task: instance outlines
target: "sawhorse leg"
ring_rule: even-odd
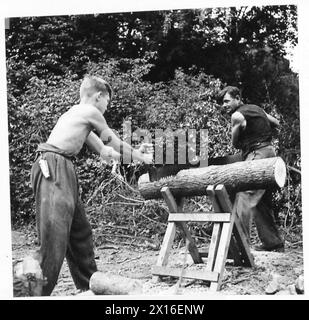
[[[210,281],[210,290],[215,291],[220,290],[227,257],[229,251],[234,260],[235,264],[253,267],[254,263],[248,244],[235,208],[231,203],[227,191],[223,185],[218,185],[216,188],[209,186],[206,191],[207,195],[211,198],[213,205],[214,212],[183,213],[183,200],[176,201],[168,188],[162,188],[161,192],[164,199],[168,206],[170,212],[168,224],[156,265],[153,269],[154,279],[158,280],[160,276],[165,275]],[[206,269],[202,272],[188,271],[166,268],[170,252],[175,236],[177,226],[181,232],[183,237],[188,245],[188,249],[193,259],[194,263],[204,263],[188,228],[185,223],[190,221],[201,222],[214,222],[212,237],[210,243]]]
[[[176,231],[176,225],[180,230],[185,242],[188,242],[188,250],[195,264],[196,263],[204,263],[199,253],[194,240],[191,235],[189,230],[184,222],[168,222],[167,229],[163,241],[159,255],[156,266],[163,266],[167,265],[169,254],[175,237]],[[170,191],[167,187],[163,187],[161,191],[164,199],[169,209],[170,213],[182,212],[183,208],[183,199],[179,199],[177,203]],[[160,279],[157,276],[153,278],[155,281]]]
[[[212,199],[214,210],[216,212],[231,212],[231,217],[230,222],[219,223],[215,223],[209,251],[210,255],[209,255],[207,267],[209,271],[214,271],[219,273],[219,278],[217,282],[212,282],[210,286],[210,291],[216,291],[220,289],[224,272],[227,256],[229,249],[236,265],[242,265],[252,267],[254,266],[254,262],[253,257],[250,252],[249,245],[243,231],[241,223],[236,212],[236,208],[232,206],[227,192],[223,185],[219,185],[216,188],[210,185],[207,189],[207,193]]]

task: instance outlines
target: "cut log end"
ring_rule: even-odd
[[[278,156],[276,163],[275,161],[274,174],[275,180],[276,182],[280,188],[284,187],[286,180],[287,175],[285,162],[280,158]]]
[[[149,173],[144,173],[146,174],[141,175],[138,180],[138,185],[142,185],[141,184],[150,182],[150,180]]]

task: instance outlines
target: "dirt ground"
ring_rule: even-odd
[[[303,274],[303,251],[301,245],[286,243],[286,249],[284,253],[272,252],[251,251],[255,261],[255,268],[234,267],[228,259],[226,266],[221,290],[215,295],[265,295],[267,288],[271,283],[276,282],[277,290],[276,295],[291,295],[296,294],[294,287],[298,277]],[[208,284],[202,281],[194,281],[187,279],[182,279],[180,287],[177,283],[177,279],[166,277],[160,282],[154,282],[152,278],[151,269],[156,262],[160,250],[144,246],[131,246],[114,243],[110,245],[108,243],[96,248],[96,259],[98,270],[139,280],[142,285],[142,295],[154,295],[158,297],[166,295],[189,295],[196,294],[199,298],[211,294]],[[12,251],[13,261],[21,259],[30,253],[35,249],[35,239],[31,232],[12,231]],[[194,264],[190,255],[186,252],[185,247],[174,247],[171,253],[168,264],[170,267],[187,268],[191,270],[203,270],[207,264]],[[65,260],[57,284],[53,292],[52,296],[72,296],[78,293],[75,287]]]

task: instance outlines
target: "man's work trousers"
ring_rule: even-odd
[[[66,257],[71,274],[77,289],[86,290],[89,288],[89,280],[91,276],[97,269],[94,258],[93,243],[91,227],[85,214],[84,208],[79,198],[79,194],[78,181],[73,164],[70,160],[59,154],[52,152],[44,152],[43,157],[47,161],[50,174],[49,178],[44,178],[37,159],[33,165],[31,175],[31,182],[35,197],[36,209],[36,218],[40,247],[38,254],[43,274],[47,279],[47,284],[43,287],[43,291],[42,295],[46,296],[51,294],[55,286],[65,257]]]
[[[273,211],[271,207],[272,195],[271,190],[249,190],[247,191],[237,193],[235,201],[238,215],[242,222],[249,241],[250,243],[250,234],[252,219],[254,220],[260,240],[265,248],[271,248],[284,243],[280,236],[279,231],[276,225]],[[273,146],[271,145],[255,150],[248,154],[245,161],[274,157],[276,156],[276,154]]]

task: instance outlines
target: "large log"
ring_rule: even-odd
[[[89,287],[92,292],[97,295],[127,295],[142,294],[142,284],[139,280],[128,278],[121,276],[103,272],[97,271],[91,276],[90,280]]]
[[[184,164],[164,164],[163,166],[153,165],[149,166],[148,169],[149,178],[151,182],[156,181],[162,178],[176,175],[179,171],[192,168],[197,168],[201,167],[199,162],[196,164],[192,164],[188,163]],[[227,155],[220,157],[208,158],[208,166],[213,165],[223,165],[241,161],[243,160],[242,155],[241,153],[231,155]]]
[[[175,197],[196,196],[201,196],[206,194],[206,189],[208,185],[213,185],[224,184],[227,191],[233,193],[241,191],[259,189],[265,189],[284,186],[286,179],[286,167],[284,161],[279,157],[237,162],[231,164],[214,166],[184,170],[179,171],[176,176],[165,178],[152,182],[147,182],[147,177],[143,177],[138,181],[140,182],[138,187],[141,194],[145,199],[154,199],[161,198],[161,191],[162,187],[168,187]]]

